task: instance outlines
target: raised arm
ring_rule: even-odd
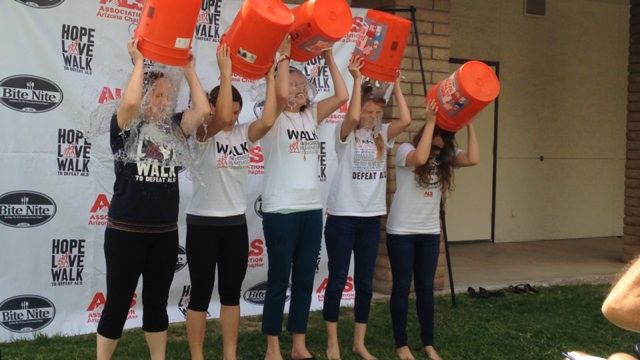
[[[222,44],[218,49],[216,55],[218,65],[220,73],[220,83],[214,111],[214,116],[208,116],[205,122],[197,129],[197,137],[199,141],[203,142],[212,137],[226,126],[233,123],[234,119],[232,97],[232,66],[228,44]]]
[[[317,106],[317,121],[319,123],[334,112],[343,104],[349,100],[349,94],[343,79],[337,66],[334,61],[332,49],[327,49],[322,52],[322,55],[327,63],[334,86],[334,95],[320,101]]]
[[[411,121],[411,116],[409,108],[407,104],[400,85],[400,77],[399,75],[395,82],[393,92],[394,98],[399,111],[399,118],[393,120],[389,126],[388,133],[388,138],[392,139],[400,134],[410,125]]]
[[[276,98],[275,91],[276,84],[275,83],[275,69],[276,65],[274,64],[267,75],[267,88],[265,98],[265,106],[261,117],[249,125],[248,134],[249,139],[252,143],[260,139],[271,129],[280,113]],[[287,73],[288,69],[286,69]]]
[[[281,44],[278,50],[279,54],[280,54],[276,64],[277,70],[275,78],[275,89],[277,105],[277,110],[278,114],[283,111],[288,104],[289,100],[289,83],[290,77],[289,68],[291,44],[291,38],[288,34]]]
[[[636,258],[615,285],[605,300],[601,309],[605,317],[611,322],[617,326],[631,331],[640,332],[640,259]]]
[[[182,131],[186,134],[192,134],[197,128],[201,126],[204,121],[206,116],[210,114],[210,109],[207,98],[198,78],[195,71],[195,57],[191,53],[189,63],[181,68],[190,90],[191,107],[184,112],[182,117],[181,124]]]
[[[428,160],[431,149],[433,133],[435,128],[436,116],[438,109],[434,100],[429,100],[427,104],[425,124],[421,138],[415,150],[408,153],[405,161],[407,167],[418,167],[424,165]]]
[[[459,167],[465,167],[477,165],[480,161],[479,146],[476,133],[473,125],[469,124],[467,127],[467,143],[468,148],[466,151],[462,151],[458,152],[455,158],[454,162],[454,166]]]
[[[127,50],[132,59],[134,64],[134,68],[131,74],[120,103],[117,110],[117,120],[120,130],[127,129],[133,120],[137,115],[140,109],[143,93],[144,69],[144,60],[143,56],[137,47],[138,45],[138,39],[132,39],[127,42]]]
[[[361,96],[362,98],[362,79],[363,77],[360,71],[364,63],[363,57],[352,56],[349,62],[348,69],[354,80],[351,98],[346,116],[341,124],[340,135],[340,140],[345,141],[350,132],[356,128],[359,122],[361,113],[362,104]]]

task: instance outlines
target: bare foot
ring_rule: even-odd
[[[433,346],[425,346],[424,349],[425,354],[427,355],[430,360],[442,360],[442,359],[434,348]]]
[[[361,346],[352,348],[353,352],[358,355],[364,360],[377,360],[377,358],[370,354],[364,345]]]
[[[402,360],[415,360],[415,359],[408,346],[404,346],[396,349],[396,353],[399,359]]]
[[[339,346],[328,346],[326,353],[327,360],[341,360],[340,351]]]
[[[306,347],[304,348],[296,349],[292,349],[291,355],[291,359],[303,359],[312,358],[312,354],[310,353]]]
[[[273,351],[268,350],[266,354],[265,355],[265,360],[283,360],[283,358],[279,350]]]

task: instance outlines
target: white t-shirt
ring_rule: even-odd
[[[195,149],[196,153],[195,166],[198,172],[194,177],[193,182],[194,191],[190,202],[185,213],[193,215],[216,217],[226,217],[244,214],[246,209],[246,195],[245,186],[247,174],[246,168],[249,163],[249,150],[251,143],[248,136],[249,123],[234,126],[232,130],[228,132],[222,130],[204,142],[196,141]]]
[[[432,169],[430,173],[430,185],[426,188],[420,187],[416,181],[414,171],[415,167],[406,167],[406,160],[408,153],[416,149],[412,144],[404,143],[398,149],[396,156],[396,184],[397,188],[393,198],[386,226],[387,233],[400,235],[415,234],[440,234],[439,208],[441,196],[441,190],[436,167],[435,159],[430,159]]]
[[[317,130],[317,108],[314,104],[302,113],[284,112],[280,115],[272,128],[261,140],[261,145],[263,150],[265,171],[264,178],[264,187],[262,197],[262,209],[266,212],[290,212],[322,209],[322,201],[318,177],[318,164],[319,144]]]
[[[387,149],[393,146],[393,138],[389,142],[388,135],[389,124],[383,124],[380,133],[384,144],[382,156],[376,157],[377,150],[372,131],[368,129],[358,129],[354,132],[350,132],[344,143],[340,138],[341,125],[336,126],[336,139],[335,146],[338,157],[339,163],[328,198],[327,208],[328,214],[343,216],[377,216],[386,214],[386,193]]]

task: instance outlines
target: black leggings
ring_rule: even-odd
[[[216,263],[218,267],[218,291],[221,304],[227,306],[235,306],[239,304],[242,283],[246,274],[248,259],[248,238],[247,225],[215,226],[192,225],[188,223],[187,227],[186,248],[191,284],[191,294],[188,309],[200,312],[207,311],[212,294],[214,284]]]
[[[98,326],[97,332],[104,337],[112,339],[120,339],[140,274],[143,278],[142,298],[143,310],[143,331],[148,332],[158,332],[165,331],[168,327],[168,317],[166,309],[170,286],[174,275],[178,250],[178,230],[162,233],[141,233],[118,230],[107,227],[105,231],[104,249],[106,264],[107,299]]]

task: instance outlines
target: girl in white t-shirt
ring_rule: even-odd
[[[273,125],[277,117],[277,107],[275,93],[274,68],[267,74],[267,87],[264,111],[262,117],[250,123],[238,124],[238,116],[242,106],[242,99],[239,92],[231,85],[231,63],[228,45],[221,45],[217,57],[220,74],[220,85],[209,93],[209,102],[215,115],[210,117],[197,131],[195,148],[196,156],[195,164],[198,174],[195,178],[193,196],[187,208],[187,227],[186,248],[191,284],[191,294],[186,316],[186,323],[191,359],[198,360],[203,359],[203,346],[206,323],[206,316],[214,284],[216,264],[218,269],[218,289],[221,304],[220,317],[224,359],[235,360],[240,316],[239,301],[242,283],[246,274],[248,250],[248,235],[245,215],[246,205],[245,185],[249,160],[249,147],[264,136]]]
[[[308,81],[301,72],[288,70],[290,48],[282,49],[276,76],[278,103],[283,112],[274,126],[261,141],[265,161],[264,190],[262,196],[263,225],[268,257],[268,279],[263,311],[262,331],[267,337],[267,349],[265,360],[282,360],[279,338],[289,282],[291,274],[291,293],[287,329],[292,335],[291,359],[313,359],[306,346],[305,336],[317,261],[319,254],[322,231],[322,202],[317,173],[319,145],[317,131],[318,124],[348,100],[348,91],[333,58],[332,49],[326,50],[322,53],[334,84],[334,95],[314,104],[310,104]]]
[[[473,125],[467,125],[468,145],[467,151],[457,149],[454,134],[437,128],[435,119],[437,111],[436,101],[430,100],[427,105],[427,112],[425,125],[414,138],[412,144],[406,142],[400,146],[396,154],[396,191],[393,198],[386,226],[388,254],[391,266],[393,282],[390,309],[397,354],[400,359],[413,360],[414,358],[407,344],[406,328],[410,283],[413,274],[416,297],[416,308],[421,330],[421,338],[425,354],[432,360],[441,360],[433,346],[434,320],[433,285],[439,251],[440,229],[439,211],[442,193],[452,189],[454,167],[464,167],[476,165],[479,161],[479,147]]]
[[[387,152],[393,145],[394,140],[411,122],[410,112],[401,90],[399,79],[394,84],[393,94],[400,116],[388,124],[382,124],[383,108],[385,104],[384,89],[376,88],[368,83],[363,84],[363,77],[360,71],[363,64],[362,58],[352,56],[348,68],[354,79],[353,92],[345,119],[336,129],[336,147],[339,163],[328,200],[327,209],[328,215],[325,228],[325,239],[328,258],[329,277],[324,296],[323,315],[327,330],[327,347],[326,354],[328,359],[341,359],[337,331],[340,302],[347,278],[352,252],[354,257],[355,304],[354,308],[355,322],[352,350],[365,360],[376,359],[368,351],[364,343],[373,288],[372,283],[380,236],[380,216],[386,214],[386,188]]]

